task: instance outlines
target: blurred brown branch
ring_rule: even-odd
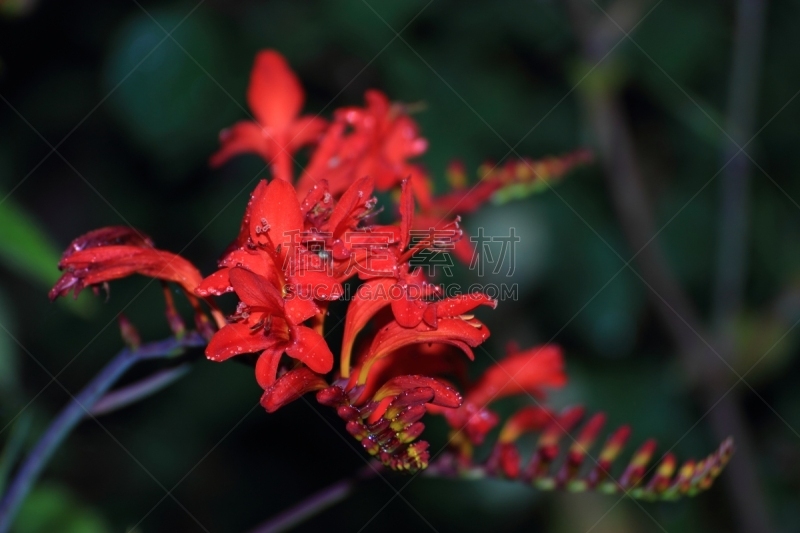
[[[653,216],[631,132],[617,86],[609,83],[592,84],[593,92],[584,92],[584,100],[590,124],[596,138],[610,193],[624,232],[641,272],[637,274],[648,287],[655,310],[677,346],[681,360],[698,394],[698,398],[718,440],[733,435],[737,443],[737,458],[730,464],[728,472],[722,479],[730,495],[730,510],[740,532],[771,532],[761,484],[755,470],[756,458],[745,418],[741,410],[735,388],[731,389],[726,361],[730,358],[731,342],[721,343],[722,350],[713,348],[705,339],[718,340],[710,332],[669,266],[659,242]],[[571,0],[568,4],[571,21],[580,44],[583,60],[594,66],[605,59],[616,42],[608,37],[609,28],[615,28],[617,40],[628,37],[615,24],[619,19],[630,28],[626,21],[641,19],[637,5],[625,0],[618,0],[609,10],[612,14],[604,14],[599,5],[581,0]],[[760,39],[760,30],[751,26],[764,24],[762,18],[752,16],[753,0],[741,0],[738,11],[739,31],[735,47],[733,85],[740,83],[740,71],[759,59],[758,46],[746,54],[741,54],[751,45],[741,40]],[[723,186],[724,190],[732,181],[737,189],[729,193],[729,218],[736,218],[736,224],[726,229],[726,240],[743,240],[741,233],[746,220],[746,170],[733,168]],[[752,129],[752,112],[756,91],[752,82],[742,88],[731,88],[731,123],[736,125],[738,139]],[[736,311],[728,307],[740,303],[744,271],[744,243],[737,241],[731,258],[735,265],[725,265],[724,293],[734,284],[737,295],[732,303],[727,296],[719,301],[726,313]],[[758,69],[748,75],[757,79]]]

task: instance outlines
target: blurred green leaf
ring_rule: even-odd
[[[16,331],[17,327],[10,300],[4,290],[0,287],[0,323],[3,327],[0,331],[0,397],[5,407],[17,400],[20,391],[19,382],[19,375],[18,346],[11,336]]]
[[[0,226],[3,230],[0,234],[0,261],[7,268],[23,278],[35,283],[41,287],[49,289],[60,276],[57,267],[60,257],[58,249],[39,226],[36,221],[10,198],[6,198],[0,205]],[[66,298],[67,308],[82,316],[87,316],[91,309],[87,299],[81,298],[77,300]]]
[[[80,503],[66,488],[51,484],[41,486],[30,495],[23,506],[15,524],[17,533],[104,533],[112,531],[102,517],[94,510]]]
[[[45,285],[51,285],[58,277],[57,265],[60,255],[56,248],[32,218],[13,202],[13,198],[6,198],[0,205],[0,226],[3,230],[0,234],[0,258],[6,266],[14,271],[20,276]]]
[[[2,454],[0,454],[0,495],[4,492],[9,476],[22,453],[24,445],[30,431],[32,419],[32,414],[24,412],[14,422],[8,438],[3,447]]]

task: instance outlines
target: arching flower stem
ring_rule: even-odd
[[[57,449],[77,425],[86,418],[95,417],[91,413],[92,408],[121,377],[133,366],[141,361],[174,357],[188,348],[205,346],[207,341],[198,332],[191,332],[180,338],[171,338],[156,342],[145,344],[136,349],[127,348],[118,353],[89,383],[85,388],[75,395],[48,427],[15,474],[0,502],[0,533],[7,532],[26,497]],[[134,399],[129,397],[129,403],[133,403]]]

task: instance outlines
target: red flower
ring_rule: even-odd
[[[457,410],[444,411],[445,418],[453,429],[465,431],[470,441],[475,444],[481,443],[486,435],[498,422],[497,415],[487,408],[490,404],[507,396],[526,394],[542,397],[544,387],[562,387],[567,381],[564,373],[562,351],[559,346],[547,345],[510,354],[488,369],[474,385],[469,388],[462,406]]]
[[[592,416],[564,451],[561,445],[581,423],[585,409],[573,406],[559,413],[539,404],[526,406],[507,418],[486,461],[475,461],[473,450],[501,420],[491,407],[495,401],[515,394],[544,399],[543,389],[566,384],[561,349],[548,345],[510,353],[471,384],[467,378],[466,363],[474,358],[473,349],[488,339],[489,329],[472,314],[479,305],[496,306],[496,301],[479,292],[446,298],[413,260],[455,244],[455,255],[469,263],[473,247],[462,236],[458,217],[447,223],[454,212],[469,213],[487,202],[527,194],[589,159],[585,151],[558,158],[515,161],[480,170],[481,180],[469,189],[463,165],[453,164],[448,171],[452,192],[433,197],[431,178],[412,160],[428,148],[407,108],[372,90],[365,93],[366,106],[339,109],[330,125],[317,117],[299,116],[305,98],[299,81],[280,54],[268,50],[257,54],[246,98],[257,120],[240,122],[221,133],[221,148],[210,160],[215,167],[238,153],[255,152],[270,163],[273,181],[261,180],[252,193],[237,236],[220,259],[217,271],[203,280],[196,268],[180,256],[154,248],[151,239],[129,228],[106,228],[84,235],[71,244],[58,265],[65,272],[50,293],[51,299],[136,273],[181,285],[195,309],[198,330],[207,334],[206,357],[217,362],[244,354],[256,354],[255,379],[264,390],[260,403],[270,413],[314,390],[319,403],[333,408],[365,450],[391,469],[414,472],[429,466],[429,443],[420,439],[425,414],[442,415],[451,428],[448,451],[436,462],[439,475],[474,472],[520,480],[543,489],[619,491],[636,498],[669,499],[708,488],[732,454],[730,440],[701,462],[681,465],[668,453],[648,481],[647,466],[657,449],[654,440],[644,442],[616,481],[608,474],[632,431],[624,425],[609,436],[590,471],[583,464],[606,422],[603,413]],[[344,282],[362,282],[346,311],[338,374],[333,372],[335,358],[324,336],[329,303],[342,295]],[[235,311],[226,321],[209,301],[219,329],[214,335],[197,296],[208,298],[232,292],[239,298]],[[389,225],[377,225],[374,190],[389,191],[398,204],[399,219]],[[317,143],[296,189],[292,184],[293,154],[303,146]],[[176,336],[186,330],[166,290],[168,320]],[[523,434],[540,433],[532,454],[522,454],[518,447]],[[134,328],[122,320],[123,336],[134,346],[140,342]]]
[[[240,236],[220,262],[220,270],[205,279],[196,291],[199,296],[220,295],[235,289],[227,277],[232,267],[241,266],[266,278],[277,288],[282,298],[287,298],[287,311],[297,324],[319,312],[312,296],[317,296],[325,300],[336,298],[341,292],[341,286],[328,272],[321,257],[302,245],[302,235],[305,230],[305,217],[292,185],[282,180],[273,180],[270,184],[262,180],[252,195],[244,216]],[[315,289],[315,295],[307,294],[309,286]]]
[[[395,320],[391,320],[376,333],[367,349],[361,356],[351,379],[360,385],[365,383],[372,366],[376,361],[411,344],[443,343],[454,346],[462,350],[471,359],[475,358],[471,348],[477,346],[487,339],[489,335],[488,328],[468,313],[481,305],[496,306],[496,301],[480,293],[445,299],[431,304],[433,326],[423,321],[413,328],[404,327]]]
[[[187,293],[192,294],[202,280],[201,274],[190,262],[171,252],[155,249],[150,238],[133,229],[125,227],[107,227],[90,232],[74,240],[65,252],[58,266],[64,272],[49,294],[51,301],[72,291],[76,296],[83,288],[138,274],[179,284]]]
[[[239,354],[261,352],[256,365],[256,379],[263,388],[267,388],[275,381],[281,356],[285,353],[303,363],[314,372],[324,375],[333,368],[333,356],[324,338],[311,328],[301,325],[287,315],[284,300],[276,287],[266,278],[240,267],[234,267],[228,271],[229,280],[241,301],[231,322],[214,335],[206,349],[206,356],[213,361],[222,361]]]
[[[242,153],[255,153],[271,164],[274,178],[292,181],[292,155],[302,146],[315,142],[326,126],[326,121],[317,117],[308,116],[298,117],[305,99],[302,86],[282,55],[272,50],[264,50],[256,56],[247,93],[248,104],[255,117],[255,121],[242,121],[221,132],[220,139],[222,146],[211,158],[211,165],[215,167],[221,165],[233,156]]]
[[[299,398],[307,393],[327,388],[328,384],[322,377],[305,367],[300,367],[289,371],[279,378],[265,390],[261,400],[262,406],[270,413],[274,412],[281,407]]]
[[[322,313],[314,298],[331,299],[341,293],[341,287],[322,267],[320,257],[303,246],[299,238],[305,227],[305,219],[294,188],[286,181],[274,180],[268,185],[263,181],[257,186],[245,214],[243,228],[247,227],[237,242],[238,247],[229,252],[220,263],[221,269],[204,280],[196,290],[200,296],[217,295],[234,290],[241,300],[232,322],[215,335],[206,350],[207,358],[216,361],[223,361],[235,355],[260,352],[256,368],[257,381],[265,389],[275,382],[281,356],[284,352],[303,363],[316,373],[325,374],[333,368],[333,355],[319,332],[304,325],[306,321]]]
[[[332,194],[338,197],[354,180],[367,176],[373,177],[377,189],[383,191],[391,189],[413,174],[422,174],[415,165],[409,164],[408,160],[424,153],[427,148],[427,141],[419,136],[417,124],[408,116],[403,106],[390,103],[386,95],[378,91],[370,90],[365,93],[366,108],[353,107],[337,110],[333,124],[326,132],[303,174],[298,187],[299,191],[309,191],[314,184],[323,179],[327,180]],[[419,182],[419,187],[424,188],[425,184]]]
[[[433,238],[425,238],[413,243],[411,231],[414,214],[414,199],[409,181],[402,181],[400,200],[400,226],[380,229],[392,236],[380,256],[372,249],[368,269],[360,272],[363,278],[369,278],[356,294],[349,307],[346,319],[342,355],[342,376],[349,377],[349,367],[352,348],[357,335],[380,310],[390,305],[395,321],[404,328],[415,328],[424,320],[428,327],[436,328],[437,322],[436,307],[431,300],[442,292],[439,287],[428,282],[421,270],[410,268],[409,261],[420,250],[434,248]],[[461,232],[457,221],[450,224],[449,230],[453,232],[455,240],[460,238]]]
[[[472,314],[481,304],[494,308],[497,302],[481,292],[445,298],[413,260],[455,243],[455,255],[469,262],[473,248],[462,236],[458,217],[450,223],[451,212],[469,213],[489,201],[528,193],[589,158],[585,151],[539,161],[522,160],[480,170],[481,180],[469,189],[462,164],[452,165],[448,172],[453,191],[433,198],[431,178],[412,160],[428,148],[408,110],[376,90],[365,93],[366,106],[339,109],[330,125],[317,117],[299,116],[305,98],[299,81],[280,54],[268,50],[257,54],[246,98],[257,120],[238,123],[221,134],[222,148],[210,159],[213,167],[242,152],[257,153],[271,164],[273,181],[260,180],[250,198],[237,236],[222,256],[218,270],[203,280],[196,268],[180,256],[154,248],[151,239],[129,228],[103,228],[73,241],[59,263],[64,273],[50,293],[51,299],[136,273],[181,285],[195,309],[198,329],[209,334],[206,356],[216,362],[244,354],[256,354],[255,379],[264,390],[260,403],[270,413],[314,390],[319,403],[335,408],[347,430],[370,453],[391,469],[415,472],[429,465],[428,443],[420,439],[425,414],[443,415],[452,430],[448,452],[437,463],[439,474],[471,470],[525,481],[543,489],[561,486],[576,491],[594,488],[607,492],[622,489],[634,497],[668,499],[707,488],[731,455],[730,441],[700,463],[679,464],[668,454],[645,486],[646,466],[655,454],[655,442],[647,441],[634,455],[618,482],[610,483],[608,473],[631,432],[626,425],[611,434],[600,452],[596,467],[581,475],[583,463],[606,421],[602,414],[591,417],[563,455],[559,443],[580,424],[585,411],[578,406],[558,413],[540,405],[524,407],[507,419],[486,462],[475,462],[472,451],[501,420],[491,408],[493,402],[512,395],[530,395],[543,399],[543,389],[566,383],[561,349],[549,345],[509,354],[470,384],[465,367],[474,357],[473,349],[488,339],[489,329]],[[362,282],[346,311],[338,374],[333,372],[335,358],[324,336],[329,303],[342,295],[344,282]],[[226,320],[209,301],[219,329],[213,336],[197,296],[207,298],[233,292],[239,299],[234,313]],[[391,192],[398,205],[399,221],[378,226],[374,190]],[[303,146],[318,142],[296,189],[292,184],[293,154]],[[541,433],[530,459],[516,448],[522,434]],[[186,332],[167,290],[168,319],[176,336]],[[133,346],[139,343],[135,330],[123,320],[123,334]]]
[[[107,227],[92,231],[74,240],[64,253],[58,266],[64,272],[49,293],[51,301],[72,291],[75,296],[87,286],[96,287],[107,282],[138,274],[168,282],[174,282],[181,286],[195,311],[195,321],[198,329],[206,338],[212,335],[209,319],[193,292],[203,280],[200,272],[186,259],[167,251],[155,249],[151,239],[134,229],[126,227]],[[174,305],[172,295],[165,285],[166,313],[170,327],[176,335],[183,334],[184,324]],[[219,327],[225,320],[214,305],[209,303],[211,316]],[[130,337],[131,327],[123,322],[123,337]]]

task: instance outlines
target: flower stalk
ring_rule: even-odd
[[[141,361],[174,357],[188,348],[205,346],[206,340],[197,333],[192,332],[180,339],[172,338],[142,345],[137,349],[125,348],[120,352],[91,380],[89,384],[68,403],[50,425],[34,447],[27,456],[0,501],[0,533],[5,533],[9,530],[16,515],[25,499],[53,455],[66,438],[83,419],[95,416],[91,414],[92,409],[118,380],[132,367]],[[134,402],[134,398],[128,398],[130,404]]]
[[[352,494],[359,482],[369,479],[380,473],[381,467],[379,463],[370,462],[353,477],[344,478],[322,489],[290,508],[285,510],[254,528],[248,533],[279,533],[287,531],[312,518],[318,514],[344,500]]]

